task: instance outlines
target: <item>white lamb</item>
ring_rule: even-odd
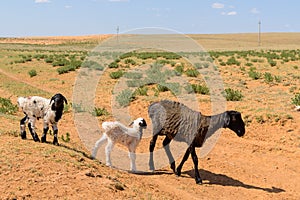
[[[129,125],[133,125],[133,127],[131,128],[125,126],[119,122],[104,122],[103,121],[102,126],[105,131],[100,139],[96,142],[92,152],[92,157],[95,158],[98,150],[101,145],[107,140],[107,144],[105,148],[106,160],[106,165],[108,166],[112,166],[111,161],[110,155],[114,145],[117,143],[127,146],[129,152],[130,164],[130,170],[134,172],[135,170],[136,172],[136,166],[135,162],[136,158],[135,152],[138,145],[142,137],[143,131],[147,126],[146,121],[142,118],[138,118]]]

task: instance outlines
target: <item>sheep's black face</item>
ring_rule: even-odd
[[[243,120],[242,121],[241,113],[240,113],[236,111],[228,111],[228,121],[226,123],[226,128],[228,128],[235,132],[239,137],[243,136],[245,133],[245,124]]]
[[[52,110],[56,110],[60,108],[63,108],[64,106],[64,101],[67,105],[67,101],[66,99],[62,94],[58,93],[59,94],[56,94],[52,97],[50,102],[54,101],[53,102],[55,103],[53,103],[51,108]]]

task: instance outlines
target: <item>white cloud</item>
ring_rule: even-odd
[[[227,15],[232,16],[233,15],[237,15],[237,12],[235,11],[230,11],[232,12],[228,12]]]
[[[67,9],[69,9],[73,7],[70,5],[67,5],[63,6]]]
[[[50,3],[52,1],[48,0],[35,0],[35,3]]]
[[[230,16],[237,15],[237,12],[236,11],[233,11],[229,12],[222,12],[221,15],[226,15]]]
[[[253,14],[259,14],[260,13],[258,9],[257,8],[253,8],[249,11]]]
[[[212,8],[219,9],[224,8],[224,4],[218,3],[213,3],[212,6]]]

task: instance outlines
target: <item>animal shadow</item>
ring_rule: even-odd
[[[206,170],[200,169],[199,172],[203,180],[207,180],[208,182],[205,181],[203,184],[214,185],[228,186],[241,187],[248,189],[252,189],[261,190],[270,193],[278,193],[285,192],[285,190],[280,188],[277,188],[272,186],[272,188],[267,188],[259,187],[254,185],[246,184],[240,181],[223,174],[217,174]],[[190,170],[182,173],[182,174],[186,174],[193,178],[195,177],[194,174],[194,170]]]

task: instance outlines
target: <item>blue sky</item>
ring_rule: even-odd
[[[201,34],[212,33],[242,33],[257,32],[258,28],[258,21],[261,20],[261,28],[262,32],[300,32],[300,1],[296,0],[229,0],[225,1],[211,0],[188,0],[184,1],[166,0],[3,0],[0,4],[0,37],[37,36],[87,35],[94,34],[106,34],[115,33],[118,26],[121,33],[137,28],[150,27],[158,27],[170,29],[186,34],[193,33]]]

